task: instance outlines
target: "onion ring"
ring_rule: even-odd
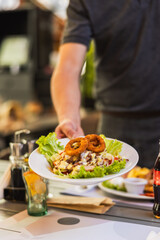
[[[66,154],[71,156],[78,155],[83,152],[85,151],[88,146],[88,140],[86,138],[80,137],[78,138],[76,138],[69,141],[65,147],[65,150]]]
[[[87,150],[94,151],[92,152],[98,153],[104,151],[106,146],[105,147],[105,143],[103,139],[103,138],[98,135],[94,134],[90,134],[85,137],[88,141],[88,145]]]

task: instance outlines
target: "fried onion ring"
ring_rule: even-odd
[[[65,147],[65,150],[66,154],[71,156],[78,155],[86,150],[86,149],[88,145],[88,140],[86,138],[80,137],[78,138],[76,138],[69,141]]]
[[[98,135],[94,134],[89,134],[88,136],[87,134],[85,138],[88,140],[88,145],[87,150],[93,151],[93,152],[97,153],[101,152],[105,150],[105,143],[103,139],[103,138]]]

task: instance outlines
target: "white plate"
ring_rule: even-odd
[[[95,178],[79,179],[73,179],[56,175],[52,172],[51,172],[49,168],[50,168],[49,164],[46,159],[45,156],[39,153],[38,148],[32,152],[29,158],[29,164],[32,170],[41,176],[48,179],[61,182],[65,182],[70,184],[81,185],[90,185],[97,184],[106,180],[107,180],[120,176],[129,171],[137,164],[139,157],[137,151],[131,146],[123,142],[123,146],[122,148],[121,155],[125,157],[130,160],[126,163],[126,165],[124,169],[123,169],[118,173],[109,175],[102,177]],[[61,144],[65,146],[68,143],[69,139],[66,138],[58,140]]]
[[[107,193],[122,197],[136,199],[142,199],[151,200],[155,198],[147,196],[132,194],[130,193],[117,190],[108,188],[103,186],[102,183],[99,183],[98,186],[99,188]]]

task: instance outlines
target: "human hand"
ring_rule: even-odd
[[[81,136],[85,135],[84,134],[84,133],[81,127],[79,126],[81,125],[77,125],[72,121],[69,119],[67,119],[63,121],[56,127],[55,132],[57,134],[57,138],[59,139],[62,138],[67,137],[71,139],[71,138],[75,138]]]

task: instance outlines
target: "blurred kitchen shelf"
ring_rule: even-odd
[[[32,133],[37,132],[50,130],[54,131],[56,126],[57,126],[58,122],[57,116],[52,114],[53,115],[44,115],[43,117],[43,115],[38,118],[34,121],[26,124],[26,128],[30,130]]]
[[[42,115],[38,117],[32,118],[34,119],[29,122],[24,122],[23,128],[25,128],[30,130],[31,132],[31,137],[38,137],[43,134],[45,134],[50,131],[54,131],[56,126],[57,126],[58,122],[56,115],[51,115],[51,114],[49,115]],[[0,133],[0,137],[7,138],[9,138],[11,140],[12,137],[13,139],[14,132],[18,130],[22,129],[22,126],[19,127],[19,128],[8,130],[7,132],[5,131],[3,132],[2,130]]]
[[[46,135],[50,132],[56,131],[55,130],[55,129],[58,123],[58,121],[57,117],[55,113],[53,114],[50,113],[50,114],[41,115],[39,116],[27,123],[25,123],[24,128],[26,128],[30,130],[31,132],[30,138],[35,139],[39,138],[42,135]],[[97,133],[97,126],[100,115],[100,113],[96,111],[89,111],[89,112],[82,109],[81,112],[81,123],[85,134]],[[4,138],[2,139],[5,141],[5,145],[6,149],[9,145],[9,142],[13,140],[14,134],[15,131],[18,130],[22,129],[21,127],[20,129],[16,129],[9,131],[6,133],[1,131],[0,134],[0,138]]]
[[[0,48],[2,43],[6,38],[11,37],[24,37],[28,40],[29,46],[27,51],[28,55],[28,59],[26,63],[18,66],[19,70],[16,74],[11,71],[13,66],[8,65],[4,66],[0,66],[0,75],[1,79],[0,84],[0,96],[5,100],[12,99],[20,101],[24,104],[31,100],[35,98],[48,105],[51,106],[50,92],[49,90],[50,80],[51,74],[46,71],[50,63],[50,55],[53,50],[53,45],[54,41],[53,36],[53,15],[52,11],[46,9],[42,9],[37,6],[31,1],[26,1],[29,3],[21,5],[21,7],[17,9],[5,11],[0,11],[0,20],[1,24],[0,33]],[[39,87],[43,84],[43,89]]]

